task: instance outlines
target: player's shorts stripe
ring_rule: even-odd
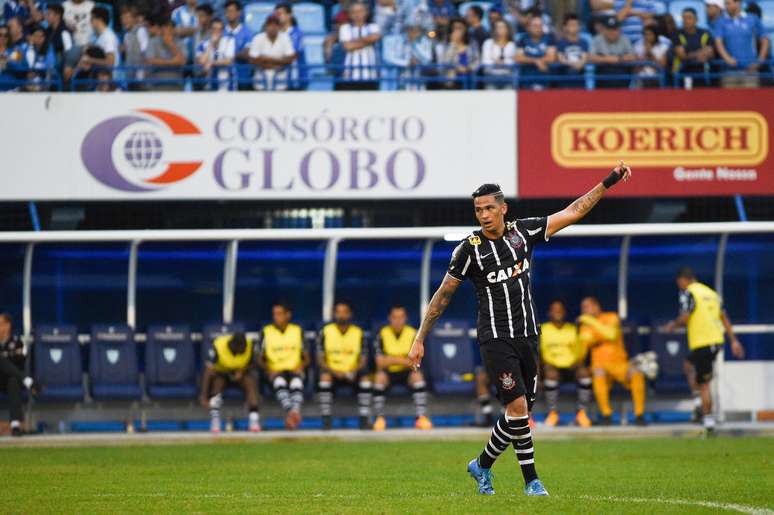
[[[525,306],[525,291],[522,279],[523,278],[519,277],[518,281],[521,291],[521,310],[524,317],[524,336],[526,337],[528,336],[526,315]],[[534,317],[534,312],[533,315]]]
[[[461,273],[464,277],[466,273],[470,264],[471,264],[471,257],[468,255],[466,262]]]
[[[514,339],[513,318],[510,299],[509,295],[508,288],[505,282],[502,285],[504,292],[508,317],[508,321],[510,337]]]
[[[490,245],[492,249],[497,265],[500,266],[501,264],[500,258],[495,245],[493,241],[489,240]]]
[[[498,337],[495,322],[493,304],[491,292],[489,285],[488,287],[487,285],[486,290],[488,298],[488,303],[490,318],[490,322],[493,335],[493,339]]]
[[[474,245],[474,250],[476,257],[477,263],[481,271],[485,270],[484,269],[481,259],[480,254],[478,249],[478,245]]]

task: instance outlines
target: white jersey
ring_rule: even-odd
[[[119,50],[119,40],[113,30],[108,27],[96,38],[95,44],[104,51],[106,55],[112,53],[115,59],[114,66],[120,66],[121,62],[121,58]]]
[[[357,50],[349,50],[346,52],[344,77],[351,80],[374,80],[378,78],[378,71],[376,67],[378,64],[378,56],[375,43]],[[339,32],[339,41],[342,43],[359,40],[365,37],[380,33],[380,28],[375,22],[361,26],[357,26],[353,24],[346,24],[341,26]]]
[[[262,56],[277,59],[295,56],[295,51],[289,36],[285,33],[279,32],[273,43],[268,37],[265,32],[255,35],[250,44],[249,53],[250,58],[256,58]],[[288,72],[286,67],[279,70],[274,69],[270,70],[264,70],[259,66],[256,65],[254,75],[254,85],[257,90],[268,89],[287,89]]]

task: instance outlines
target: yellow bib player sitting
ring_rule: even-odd
[[[274,392],[275,396],[286,412],[285,425],[287,429],[296,429],[301,421],[301,409],[304,398],[304,372],[310,361],[309,352],[305,349],[303,330],[299,325],[291,323],[292,313],[288,304],[279,302],[272,306],[272,323],[265,326],[261,331],[260,348],[258,355],[258,362]]]
[[[411,369],[411,364],[407,357],[416,334],[416,329],[407,324],[407,313],[405,307],[398,305],[391,307],[388,317],[389,324],[381,328],[375,341],[376,363],[377,370],[374,383],[374,409],[376,417],[373,427],[375,431],[383,431],[386,427],[384,412],[387,388],[393,384],[399,383],[407,385],[411,391],[415,407],[416,418],[415,425],[417,429],[432,429],[432,424],[427,415],[426,385],[424,377],[421,371]]]
[[[200,402],[210,410],[212,432],[219,432],[221,427],[220,412],[223,403],[222,394],[228,383],[240,386],[244,391],[249,410],[249,430],[254,433],[261,430],[259,419],[258,404],[257,382],[251,373],[255,366],[254,350],[252,341],[243,334],[238,332],[232,335],[225,335],[215,338],[209,351],[203,375]]]
[[[319,400],[324,430],[332,428],[332,409],[335,387],[340,384],[356,386],[360,429],[370,429],[370,410],[372,385],[366,369],[367,363],[367,350],[362,329],[352,323],[352,308],[348,302],[340,301],[334,305],[334,321],[324,326],[318,336],[317,355],[320,372],[318,387]]]
[[[581,304],[581,315],[578,319],[580,340],[590,350],[593,379],[593,391],[601,414],[600,425],[608,425],[612,423],[612,410],[609,400],[609,393],[614,381],[619,383],[631,391],[636,425],[647,425],[644,417],[645,399],[645,376],[637,367],[630,364],[623,342],[620,320],[617,314],[612,312],[602,312],[599,301],[593,297],[586,297]]]
[[[592,383],[590,371],[584,363],[586,355],[586,349],[578,337],[577,327],[572,323],[566,321],[566,308],[561,301],[556,300],[549,305],[548,317],[550,321],[541,325],[540,348],[540,353],[544,368],[544,379],[543,383],[548,410],[545,425],[552,427],[557,426],[559,419],[558,405],[559,389],[561,381],[575,381],[577,385],[577,408],[575,420],[576,424],[582,427],[591,427],[591,422],[586,413],[587,406],[591,399],[591,391]]]

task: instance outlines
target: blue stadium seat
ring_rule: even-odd
[[[474,377],[474,346],[469,334],[469,326],[466,321],[454,320],[447,320],[435,327],[429,337],[425,348],[428,362],[426,369],[429,373],[429,380],[432,385],[432,389],[439,395],[472,394],[475,386]]]
[[[148,394],[152,398],[195,398],[197,391],[195,372],[195,349],[190,338],[190,331],[188,326],[168,326],[152,326],[148,328],[145,355],[145,374]]]
[[[248,4],[244,8],[244,24],[254,33],[262,32],[265,20],[274,12],[276,3],[260,2]]]
[[[645,351],[644,350],[638,333],[638,327],[635,321],[631,320],[621,320],[621,328],[623,335],[625,347],[630,359],[639,354]]]
[[[774,0],[758,0],[757,3],[761,9],[762,13],[762,20],[764,27],[768,32],[774,30]]]
[[[38,326],[35,330],[35,342],[33,347],[35,379],[43,387],[38,399],[46,401],[81,401],[84,397],[84,391],[82,379],[82,363],[80,346],[77,340],[77,332],[75,326]]]
[[[661,0],[652,0],[652,2],[654,6],[656,15],[660,15],[667,14],[668,10],[666,2]]]
[[[297,22],[299,29],[305,34],[326,34],[324,7],[318,3],[310,3],[304,2],[295,4],[292,7],[293,15]]]
[[[683,362],[688,353],[687,340],[685,333],[680,334],[676,333],[670,334],[661,333],[658,329],[663,323],[656,323],[651,327],[650,344],[650,349],[657,354],[659,367],[659,374],[653,385],[657,393],[689,393],[689,388],[683,370]]]
[[[694,8],[697,13],[697,22],[700,27],[706,28],[707,26],[706,3],[702,0],[672,0],[669,5],[669,12],[673,17],[678,27],[682,27],[682,13],[685,8]]]
[[[231,333],[245,331],[244,325],[239,323],[232,324],[214,324],[206,326],[203,331],[203,336],[201,346],[201,361],[202,365],[208,358],[208,352],[211,345],[216,337]],[[229,399],[244,400],[244,394],[240,389],[234,388],[227,388],[224,394],[225,398]]]
[[[303,39],[304,52],[307,65],[321,65],[325,64],[324,51],[324,42],[325,36],[317,35],[305,35]],[[319,74],[321,72],[314,70]]]
[[[95,399],[141,399],[142,393],[139,383],[137,345],[134,340],[134,332],[128,325],[96,325],[92,327],[90,350],[89,371],[92,394]]]

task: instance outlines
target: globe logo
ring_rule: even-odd
[[[160,139],[154,132],[144,131],[138,131],[131,134],[124,146],[124,156],[132,167],[136,169],[149,169],[158,164],[163,154],[163,147]]]

